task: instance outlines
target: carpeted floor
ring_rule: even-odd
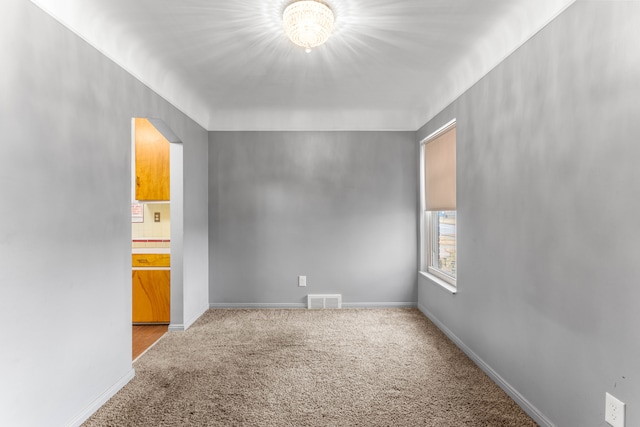
[[[135,363],[136,377],[86,422],[85,426],[391,426],[537,426],[531,419],[424,316],[417,309],[344,309],[340,310],[209,310],[187,332],[170,332]]]

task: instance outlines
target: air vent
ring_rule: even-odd
[[[307,298],[308,306],[309,309],[337,309],[341,308],[341,294],[309,294]]]

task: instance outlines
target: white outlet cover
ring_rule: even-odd
[[[306,279],[307,279],[306,276],[299,276],[298,279],[298,286],[301,287],[305,287],[307,286]]]
[[[605,403],[605,421],[613,427],[625,427],[625,409],[626,405],[621,401],[610,394],[606,392]]]

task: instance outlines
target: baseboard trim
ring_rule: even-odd
[[[281,309],[285,308],[296,309],[305,308],[308,306],[304,303],[210,303],[208,308],[215,309],[252,308],[256,309],[267,308],[272,308]]]
[[[131,380],[135,375],[135,370],[132,368],[129,372],[103,393],[92,402],[66,425],[68,427],[79,427],[92,415]]]
[[[185,331],[197,321],[209,308],[208,306],[205,306],[193,317],[188,321],[184,323],[173,323],[169,325],[168,330],[170,332],[181,332]]]
[[[184,324],[184,330],[186,330],[194,324],[209,308],[208,305],[203,307],[197,312],[197,314]]]
[[[262,309],[296,309],[307,308],[307,304],[303,303],[210,303],[208,308],[215,309],[247,308]],[[417,303],[413,302],[366,302],[346,303],[342,302],[342,308],[413,308],[417,307]]]
[[[342,306],[344,308],[413,308],[417,307],[417,302],[366,302],[344,303],[343,301]]]
[[[423,305],[418,303],[417,308],[428,318],[460,349],[507,394],[530,416],[542,427],[556,427],[553,423],[540,411],[503,378],[489,365],[474,352]]]

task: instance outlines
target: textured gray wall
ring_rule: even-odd
[[[131,372],[131,232],[130,213],[131,163],[131,117],[160,117],[184,143],[185,256],[198,251],[204,259],[198,264],[185,260],[184,303],[183,314],[187,319],[208,304],[205,296],[197,308],[189,305],[191,293],[208,292],[207,243],[207,132],[31,3],[20,0],[0,1],[0,15],[6,20],[0,28],[0,126],[3,140],[0,162],[0,322],[4,329],[0,357],[0,426],[59,426],[77,423],[110,388],[119,385]]]
[[[210,301],[215,304],[301,304],[308,293],[342,293],[344,303],[415,303],[417,299],[416,231],[417,181],[415,132],[211,132],[209,157],[210,219]],[[297,275],[308,275],[308,286],[302,289],[297,286]]]
[[[578,1],[417,133],[421,139],[455,116],[457,120],[458,149],[458,295],[451,295],[424,278],[419,279],[419,304],[545,416],[547,421],[558,426],[604,426],[604,395],[606,390],[627,403],[628,426],[640,426],[640,309],[640,267],[638,243],[640,239],[640,101],[640,2]]]

